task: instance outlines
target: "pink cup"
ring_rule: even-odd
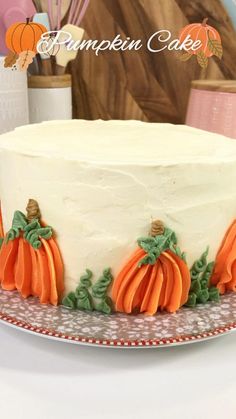
[[[236,81],[232,80],[197,80],[192,82],[192,86],[189,99],[186,120],[186,125],[221,134],[236,139]]]

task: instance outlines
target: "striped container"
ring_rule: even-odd
[[[14,129],[15,127],[23,125],[28,124],[29,120],[28,111],[27,80],[26,72],[21,71],[17,70],[13,70],[10,68],[4,68],[4,57],[0,57],[0,134]]]
[[[221,134],[236,139],[236,81],[232,80],[197,80],[192,82],[191,90],[189,100],[186,119],[186,125]]]

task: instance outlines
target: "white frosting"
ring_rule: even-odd
[[[66,291],[74,289],[81,275],[87,267],[94,271],[94,279],[97,279],[105,268],[110,266],[115,275],[136,244],[136,238],[147,235],[152,218],[161,219],[176,232],[181,249],[187,252],[187,260],[190,266],[201,254],[210,245],[209,260],[213,260],[225,231],[236,215],[236,141],[217,135],[185,126],[180,126],[132,121],[56,121],[22,127],[10,133],[0,136],[0,198],[2,202],[3,218],[5,230],[10,228],[13,214],[16,209],[24,211],[29,197],[38,200],[45,221],[55,228],[66,268]]]

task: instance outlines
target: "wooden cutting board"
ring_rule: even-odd
[[[90,119],[100,118],[107,119],[128,119],[132,118],[147,121],[154,121],[180,123],[184,122],[191,81],[198,79],[222,79],[236,78],[236,34],[228,15],[219,0],[204,2],[197,0],[91,0],[86,14],[81,25],[85,30],[85,39],[112,39],[119,33],[123,38],[140,39],[145,43],[152,33],[160,29],[167,28],[171,31],[173,37],[178,37],[179,29],[191,22],[201,22],[205,16],[209,18],[208,23],[218,29],[221,35],[224,51],[222,62],[215,58],[210,58],[207,70],[201,69],[194,59],[184,62],[179,61],[176,52],[165,51],[156,54],[149,52],[145,47],[138,51],[124,52],[105,51],[97,56],[93,51],[79,51],[76,61],[68,67],[73,75],[74,92],[73,97],[75,117]]]

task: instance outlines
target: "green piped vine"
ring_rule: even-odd
[[[110,268],[108,268],[103,271],[103,274],[97,281],[93,286],[91,280],[93,275],[91,270],[86,269],[86,273],[81,276],[79,284],[74,292],[70,292],[62,301],[62,305],[63,305],[69,308],[83,310],[91,311],[95,310],[101,312],[105,314],[109,314],[113,311],[113,307],[112,300],[107,296],[107,292],[110,285],[113,279]]]
[[[13,218],[12,225],[11,229],[9,231],[6,236],[6,241],[14,240],[19,237],[22,232],[25,239],[35,249],[39,249],[42,244],[39,238],[43,238],[47,240],[51,238],[53,233],[52,227],[48,226],[46,227],[42,227],[38,219],[33,219],[30,223],[24,214],[20,211],[16,211]]]
[[[158,257],[166,250],[170,250],[186,262],[186,256],[184,252],[181,252],[180,248],[177,245],[177,239],[176,235],[174,231],[170,229],[165,227],[163,233],[157,235],[153,237],[142,237],[137,240],[138,244],[147,254],[139,263],[139,267],[146,264],[154,265]]]
[[[91,287],[91,279],[93,274],[92,273],[89,269],[87,269],[85,274],[80,277],[80,282],[78,286],[75,291],[76,304],[75,308],[82,310],[86,310],[91,311],[93,310],[93,303],[91,295],[88,289],[89,288]]]
[[[95,305],[95,309],[98,311],[108,314],[110,314],[112,311],[113,306],[111,298],[107,296],[107,292],[110,285],[113,279],[110,268],[108,268],[103,271],[103,274],[98,280],[92,287],[92,296],[97,299],[99,299],[98,303]]]
[[[191,285],[188,300],[185,305],[189,307],[194,307],[198,304],[204,304],[208,302],[208,301],[212,301],[219,302],[220,298],[219,291],[216,287],[210,285],[210,277],[212,273],[214,262],[207,263],[207,259],[209,248],[204,252],[199,259],[195,261],[190,271],[191,275]]]

